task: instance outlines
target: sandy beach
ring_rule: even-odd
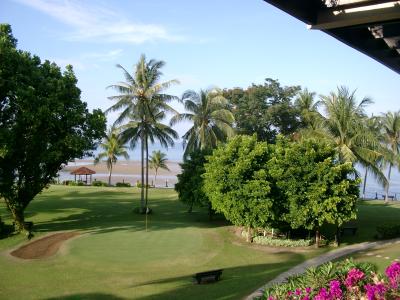
[[[135,185],[137,181],[141,181],[141,161],[128,161],[120,160],[113,166],[112,179],[112,183],[121,182],[128,182]],[[101,162],[95,166],[93,160],[86,160],[76,160],[75,162],[71,162],[60,171],[60,181],[69,180],[74,180],[74,175],[71,175],[70,172],[83,166],[88,168],[96,172],[96,174],[92,175],[92,180],[99,180],[107,182],[108,180],[108,170],[105,162]],[[155,183],[156,186],[171,187],[178,181],[176,175],[180,173],[181,169],[178,162],[168,161],[167,164],[170,171],[162,169],[158,169],[157,180]],[[149,171],[149,183],[154,185],[155,177],[155,170],[150,168]],[[81,179],[85,180],[84,175]]]

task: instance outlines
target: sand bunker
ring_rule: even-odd
[[[40,239],[32,242],[17,249],[11,252],[10,254],[15,257],[23,259],[37,259],[50,257],[56,253],[64,242],[69,239],[80,234],[77,232],[63,232],[61,233],[57,233]]]

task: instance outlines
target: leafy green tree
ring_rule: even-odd
[[[323,142],[312,140],[304,140],[294,143],[278,138],[274,156],[268,163],[268,169],[276,185],[283,193],[288,205],[288,211],[282,216],[294,229],[302,227],[316,232],[316,243],[318,247],[319,235],[319,228],[326,223],[333,224],[340,226],[347,221],[356,218],[356,203],[359,193],[359,179],[354,179],[356,171],[350,162],[343,163],[336,160],[336,153],[333,145]]]
[[[179,200],[188,205],[188,212],[192,212],[194,206],[208,206],[210,215],[211,217],[211,204],[209,199],[203,191],[204,181],[202,176],[205,172],[204,164],[206,163],[206,156],[210,154],[210,150],[199,150],[201,151],[192,152],[185,158],[184,162],[180,165],[182,170],[181,174],[177,175],[178,182],[175,185],[175,189],[178,194]]]
[[[222,95],[221,91],[217,89],[202,90],[198,93],[191,90],[186,91],[182,96],[182,100],[187,113],[182,113],[174,116],[170,122],[171,126],[181,121],[186,120],[194,124],[182,137],[186,145],[184,157],[188,156],[191,152],[199,150],[211,149],[215,148],[218,142],[222,141],[226,141],[227,137],[231,136],[235,133],[232,127],[234,120],[232,113],[228,109],[228,102]]]
[[[40,58],[27,52],[16,49],[16,40],[13,38],[10,25],[0,25],[0,143],[1,147],[0,164],[0,192],[12,214],[19,231],[25,231],[24,212],[26,208],[36,195],[42,191],[51,181],[64,164],[72,159],[90,155],[105,131],[105,116],[100,110],[88,111],[86,104],[80,100],[80,90],[76,87],[77,81],[71,66],[67,66],[63,73],[57,65],[48,61],[41,62]]]
[[[266,165],[273,155],[273,145],[269,145],[264,142],[258,142],[256,136],[253,136],[237,136],[232,139],[225,145],[218,147],[208,159],[208,161],[205,165],[204,184],[204,190],[206,195],[210,199],[213,209],[224,214],[227,219],[237,226],[244,226],[248,228],[249,233],[251,228],[273,226],[280,222],[281,215],[283,214],[282,207],[282,203],[279,193],[274,186],[268,171]]]
[[[168,159],[167,158],[166,154],[161,152],[160,150],[156,150],[158,151],[153,151],[151,156],[150,157],[149,165],[151,169],[155,169],[155,175],[154,179],[155,185],[157,179],[158,169],[163,169],[169,171],[170,171],[166,163]]]
[[[246,134],[251,135],[256,133],[259,140],[274,142],[276,135],[279,133],[286,135],[291,135],[300,127],[301,123],[299,117],[299,112],[293,104],[293,100],[300,90],[300,86],[294,86],[282,87],[278,81],[273,79],[267,78],[263,85],[253,85],[244,90],[237,88],[229,90],[224,90],[224,96],[228,99],[235,118],[236,131],[240,134]]]
[[[383,131],[383,137],[385,145],[387,148],[384,159],[389,165],[388,169],[387,182],[385,186],[385,201],[388,201],[389,186],[391,177],[391,170],[393,166],[400,166],[400,112],[388,112],[384,114],[380,118]]]
[[[123,110],[122,111],[114,124],[120,125],[126,121],[129,122],[123,126],[124,131],[122,134],[126,139],[131,141],[131,146],[134,147],[139,140],[141,144],[141,183],[142,181],[140,208],[142,212],[146,211],[148,188],[148,141],[160,137],[162,144],[173,143],[170,137],[176,134],[172,129],[160,123],[160,118],[165,116],[165,112],[177,113],[168,103],[177,97],[164,93],[171,85],[179,83],[176,79],[164,82],[159,82],[162,75],[161,69],[165,64],[165,62],[152,59],[147,61],[145,55],[142,55],[135,67],[132,75],[124,68],[120,65],[117,65],[123,72],[126,81],[109,86],[117,91],[119,95],[109,97],[109,99],[116,101],[106,112]],[[157,134],[152,136],[149,131],[152,127]],[[165,136],[160,132],[164,130]],[[144,173],[146,169],[146,178]]]
[[[111,185],[111,179],[113,166],[117,161],[119,156],[123,156],[125,159],[129,159],[129,156],[127,152],[127,148],[128,147],[124,146],[125,142],[118,133],[116,129],[112,127],[104,138],[102,143],[99,145],[104,151],[98,154],[98,155],[95,159],[95,164],[98,164],[101,160],[106,159],[107,168],[109,172],[108,184]]]

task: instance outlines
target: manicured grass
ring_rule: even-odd
[[[358,203],[358,214],[356,222],[358,228],[357,232],[354,236],[348,233],[343,236],[341,241],[343,246],[356,243],[375,240],[376,230],[376,226],[384,224],[400,224],[400,205],[399,201],[390,201],[389,204],[385,204],[384,201],[366,201],[360,200]],[[333,237],[333,228],[331,225],[326,236]]]
[[[350,257],[359,262],[369,262],[375,264],[377,267],[379,272],[383,273],[390,263],[397,259],[400,262],[400,243],[395,243],[397,244],[388,245],[381,247],[379,247],[356,253],[351,256]]]
[[[133,188],[69,187],[53,186],[36,198],[28,208],[27,219],[33,221],[38,232],[35,237],[56,231],[77,230],[85,234],[66,243],[66,248],[53,257],[41,260],[23,261],[7,256],[9,250],[26,241],[22,236],[16,236],[0,240],[0,299],[218,299],[240,299],[280,273],[301,262],[326,250],[289,250],[278,251],[246,244],[236,238],[228,224],[221,220],[209,222],[206,211],[199,211],[188,214],[185,207],[178,201],[174,190],[154,189],[150,191],[150,205],[154,210],[154,214],[148,217],[148,231],[145,230],[145,216],[132,213],[133,207],[139,204],[140,190]],[[199,285],[193,284],[191,276],[196,272],[224,268],[222,280],[214,284]],[[0,201],[0,214],[5,217],[8,213]]]

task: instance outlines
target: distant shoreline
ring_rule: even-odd
[[[60,182],[67,180],[74,180],[75,176],[69,173],[81,167],[86,167],[96,172],[96,174],[92,175],[92,181],[97,180],[108,182],[108,174],[109,172],[107,168],[106,162],[101,162],[94,166],[94,159],[82,159],[71,162],[59,172],[59,178]],[[141,181],[141,162],[136,160],[120,160],[113,166],[112,175],[112,183],[121,182],[128,182],[133,185]],[[158,186],[174,185],[177,181],[176,175],[181,173],[180,162],[172,161],[167,161],[167,165],[170,171],[162,169],[158,169],[157,182],[154,182],[155,169],[149,168],[149,183]],[[80,178],[85,181],[85,175]]]

